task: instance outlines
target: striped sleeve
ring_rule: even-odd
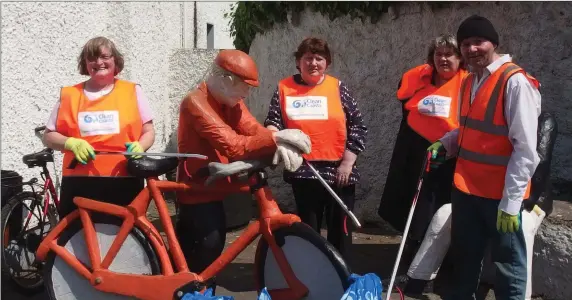
[[[272,125],[279,129],[277,130],[281,130],[285,129],[283,124],[280,106],[278,88],[277,88],[274,93],[270,102],[269,110],[266,118],[264,122],[264,127],[271,125]]]
[[[344,111],[346,116],[347,130],[347,140],[346,149],[356,154],[356,155],[365,150],[367,128],[363,120],[362,114],[358,108],[357,102],[345,84],[341,82],[340,89],[340,95]]]

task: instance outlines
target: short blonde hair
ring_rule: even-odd
[[[434,61],[433,57],[435,52],[437,48],[442,47],[448,47],[452,49],[457,57],[459,57],[461,60],[460,68],[464,68],[464,64],[463,59],[458,46],[456,36],[449,34],[442,34],[432,40],[428,48],[427,59],[427,63],[433,67],[434,67]]]
[[[87,69],[86,58],[91,60],[96,59],[101,55],[101,47],[107,48],[111,51],[115,64],[115,76],[122,71],[124,67],[124,60],[123,56],[117,49],[115,45],[111,40],[105,37],[99,36],[89,40],[83,47],[81,52],[77,60],[79,73],[82,75],[90,75]]]

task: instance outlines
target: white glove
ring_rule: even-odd
[[[278,165],[282,161],[284,162],[284,166],[287,171],[293,172],[297,170],[303,163],[303,159],[302,155],[298,149],[291,145],[286,143],[282,144],[283,143],[278,143],[278,147],[272,162],[274,165]]]
[[[205,182],[205,186],[207,186],[218,179],[233,175],[243,172],[258,168],[263,164],[259,161],[237,161],[226,164],[216,162],[212,162],[208,164],[209,173],[210,175]]]
[[[311,142],[309,137],[304,133],[300,130],[296,129],[285,129],[274,133],[277,142],[284,144],[289,144],[299,149],[302,153],[309,154],[311,151]]]

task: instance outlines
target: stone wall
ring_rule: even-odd
[[[572,277],[572,204],[561,201],[554,201],[554,210],[550,216],[544,219],[539,229],[535,238],[532,274],[532,287],[533,295],[542,295],[544,299],[572,299],[572,287],[570,284]]]
[[[514,60],[542,82],[542,109],[554,114],[558,122],[559,136],[555,146],[552,170],[555,180],[572,181],[572,123],[572,79],[570,75],[572,48],[572,4],[568,2],[508,2],[454,3],[443,9],[433,10],[425,4],[411,2],[391,10],[375,24],[345,17],[330,21],[328,17],[307,10],[296,16],[289,16],[290,22],[278,25],[264,33],[256,36],[249,51],[259,66],[261,85],[248,99],[248,105],[260,121],[264,120],[268,110],[269,102],[279,80],[296,72],[293,53],[304,37],[317,36],[327,40],[333,52],[333,62],[328,72],[346,82],[358,101],[369,130],[367,149],[357,160],[362,173],[362,179],[357,191],[358,202],[357,213],[366,220],[378,219],[376,212],[384,187],[401,113],[395,95],[398,82],[404,71],[425,61],[428,41],[442,33],[455,33],[461,21],[472,14],[482,14],[493,22],[500,36],[500,52],[513,54]],[[290,187],[283,183],[279,170],[272,173],[272,183],[282,203],[291,207],[293,203]]]

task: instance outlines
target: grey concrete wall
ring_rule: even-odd
[[[179,116],[179,106],[184,96],[200,83],[217,54],[219,50],[195,49],[177,49],[169,58],[169,96],[169,113],[171,126],[168,131],[171,132],[167,146],[167,150],[173,152],[177,152],[177,132]]]
[[[572,287],[569,282],[572,282],[572,223],[570,217],[572,210],[570,203],[562,203],[562,208],[555,207],[554,213],[548,218],[544,220],[535,238],[532,276],[532,287],[533,295],[542,295],[544,299],[572,299]],[[568,214],[564,218],[562,214]]]
[[[168,144],[177,124],[179,93],[172,92],[172,84],[180,73],[198,75],[210,64],[211,56],[206,56],[200,51],[185,57],[186,61],[178,61],[173,65],[170,58],[183,46],[191,47],[193,35],[189,36],[189,27],[192,23],[193,3],[170,2],[21,2],[1,3],[2,26],[1,45],[2,58],[1,79],[2,89],[1,93],[2,109],[1,123],[2,143],[2,169],[18,170],[26,179],[39,175],[37,170],[27,169],[21,162],[22,155],[41,150],[43,146],[40,140],[34,136],[33,128],[45,124],[53,107],[58,100],[60,87],[75,84],[88,79],[78,74],[76,59],[86,41],[94,36],[103,35],[113,40],[125,58],[125,67],[118,77],[140,83],[149,100],[155,116],[156,140],[150,151],[164,151]],[[60,175],[62,154],[56,153],[55,174]],[[181,82],[189,87],[195,84],[191,81]],[[177,91],[181,91],[186,87],[177,85]],[[212,9],[209,13],[218,13]]]
[[[398,81],[404,71],[424,61],[428,42],[434,37],[442,33],[455,33],[462,20],[475,13],[483,15],[491,19],[500,35],[500,52],[512,54],[515,60],[542,83],[542,109],[554,113],[558,123],[560,133],[554,150],[553,175],[556,179],[572,180],[572,102],[572,79],[570,75],[572,48],[570,44],[572,40],[572,4],[568,2],[482,2],[478,4],[462,2],[445,9],[433,11],[424,4],[409,3],[383,16],[378,24],[343,17],[332,21],[318,13],[305,11],[298,18],[289,16],[293,22],[280,24],[263,34],[257,35],[249,51],[259,66],[261,85],[248,99],[248,105],[259,120],[263,121],[267,113],[269,102],[279,80],[296,72],[293,54],[298,44],[307,36],[317,36],[327,40],[333,52],[333,63],[328,72],[346,82],[358,101],[369,130],[367,149],[357,160],[363,176],[357,191],[358,203],[357,214],[366,221],[379,219],[376,213],[384,186],[399,121],[401,117],[400,106],[395,97]],[[290,208],[293,204],[290,188],[282,182],[280,170],[273,172],[271,181],[281,202]]]

